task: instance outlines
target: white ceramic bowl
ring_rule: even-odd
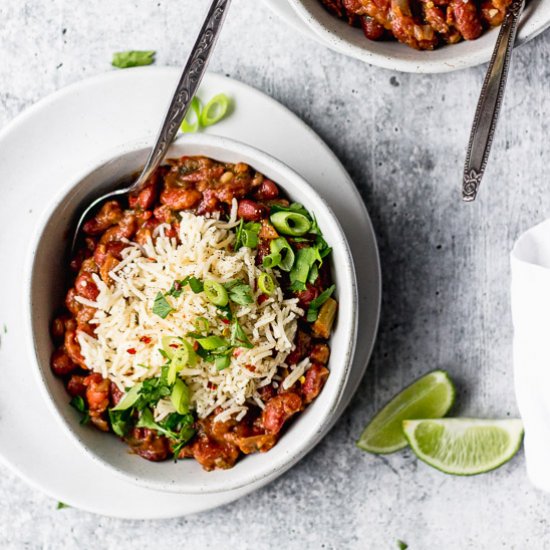
[[[490,59],[499,29],[491,29],[475,41],[464,41],[457,44],[444,46],[433,51],[418,51],[395,41],[372,41],[366,38],[361,29],[353,28],[327,11],[318,0],[288,0],[302,21],[332,49],[370,64],[393,70],[416,73],[433,73],[448,72],[473,66],[486,62]],[[531,39],[544,30],[550,25],[550,0],[532,0],[527,3],[518,32],[517,44],[521,44]]]
[[[186,155],[203,155],[227,162],[246,162],[279,184],[292,199],[305,205],[315,214],[327,240],[333,248],[333,275],[337,287],[336,296],[340,306],[337,321],[330,343],[332,351],[329,366],[331,373],[321,394],[292,424],[274,448],[268,452],[244,457],[230,470],[205,472],[195,460],[171,461],[152,463],[128,452],[127,446],[114,436],[79,424],[79,414],[69,406],[69,397],[61,380],[54,376],[49,365],[53,346],[50,339],[49,326],[56,310],[63,302],[65,291],[64,281],[67,268],[63,255],[71,236],[71,228],[78,211],[93,198],[143,166],[148,150],[144,141],[126,146],[93,165],[86,173],[69,183],[44,216],[30,251],[27,288],[28,292],[27,311],[29,340],[35,366],[46,399],[56,416],[68,430],[77,444],[108,468],[142,486],[165,491],[185,493],[205,493],[232,490],[262,479],[276,471],[284,471],[293,465],[319,441],[321,432],[329,424],[342,398],[351,367],[357,332],[357,290],[353,262],[348,244],[340,226],[327,204],[298,174],[276,159],[247,145],[220,137],[200,135],[180,138],[170,149],[168,158]]]

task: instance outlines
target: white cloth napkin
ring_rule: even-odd
[[[514,374],[517,399],[525,430],[525,450],[528,476],[534,485],[546,491],[550,491],[550,219],[524,232],[516,242],[511,254],[512,285],[511,290],[512,312],[514,328]]]

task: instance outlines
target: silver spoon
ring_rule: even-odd
[[[162,161],[182,122],[187,113],[193,98],[203,78],[230,4],[232,0],[213,0],[201,30],[186,64],[154,146],[151,150],[144,167],[137,180],[131,185],[105,194],[92,202],[85,210],[79,219],[76,226],[71,247],[71,253],[74,253],[81,227],[91,211],[104,201],[113,197],[138,192],[143,188],[148,179]]]
[[[503,97],[519,20],[525,4],[525,0],[513,0],[507,9],[483,85],[477,106],[470,137],[464,170],[462,186],[462,197],[464,202],[471,202],[475,200],[488,160]]]

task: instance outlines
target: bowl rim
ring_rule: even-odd
[[[207,482],[200,485],[189,486],[179,480],[176,485],[168,481],[145,480],[105,460],[81,439],[77,426],[72,426],[61,414],[60,405],[49,390],[45,374],[38,355],[38,347],[33,328],[33,309],[32,294],[36,279],[34,271],[35,256],[50,220],[67,195],[85,179],[106,164],[127,154],[136,153],[150,147],[151,137],[140,138],[122,144],[97,157],[68,181],[51,200],[37,220],[27,252],[25,263],[23,291],[23,313],[28,355],[42,395],[53,415],[76,446],[103,467],[121,477],[145,488],[182,494],[208,494],[235,490],[288,470],[306,455],[326,434],[334,423],[333,418],[344,396],[344,392],[351,372],[358,334],[358,297],[356,273],[352,254],[347,238],[332,208],[303,177],[283,162],[263,151],[234,139],[208,134],[180,136],[173,144],[180,145],[187,141],[194,146],[213,146],[256,159],[272,166],[273,171],[286,181],[298,181],[323,206],[336,227],[340,243],[344,246],[346,263],[337,267],[349,281],[351,293],[349,317],[352,331],[346,341],[344,352],[343,369],[329,407],[323,416],[313,422],[309,437],[280,458],[274,465],[268,463],[252,475],[240,476],[246,479],[230,481],[223,480],[212,486]]]
[[[490,59],[494,46],[494,42],[482,43],[474,52],[462,53],[456,50],[456,45],[452,45],[454,54],[445,57],[440,53],[444,51],[451,51],[448,46],[431,51],[419,52],[411,49],[410,53],[422,54],[425,58],[402,58],[378,52],[368,48],[369,40],[365,38],[365,47],[354,44],[344,37],[336,30],[336,26],[348,26],[345,22],[327,12],[327,16],[335,20],[335,29],[330,28],[320,20],[310,8],[308,0],[287,0],[293,10],[303,24],[323,43],[338,53],[354,58],[371,65],[386,69],[409,73],[423,74],[444,73],[469,68],[485,63]],[[537,0],[537,6],[531,5],[526,6],[519,23],[516,47],[529,41],[547,29],[550,25],[550,17],[543,13],[540,18],[535,16],[536,8],[545,0]],[[484,31],[482,36],[491,35],[496,37],[499,27]],[[319,5],[319,9],[325,10],[319,0],[315,0]]]

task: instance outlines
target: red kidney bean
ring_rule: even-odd
[[[251,200],[248,199],[244,199],[239,202],[237,216],[247,221],[259,221],[266,215],[266,211],[265,207]]]
[[[270,180],[266,179],[260,184],[258,189],[255,194],[255,198],[259,200],[272,200],[276,199],[279,195],[279,190],[276,184]]]
[[[55,375],[60,376],[64,376],[70,373],[76,369],[76,365],[71,359],[67,353],[63,348],[59,348],[53,352],[51,359],[51,368]]]

